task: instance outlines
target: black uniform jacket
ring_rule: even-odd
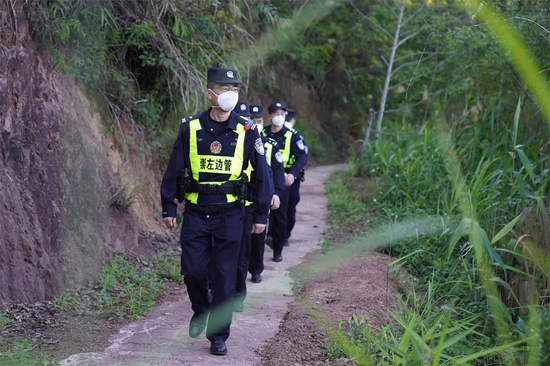
[[[192,119],[199,118],[202,129],[198,132],[197,147],[202,156],[211,149],[211,143],[215,140],[226,141],[227,138],[231,139],[238,134],[235,132],[238,123],[246,123],[247,121],[234,112],[231,112],[226,129],[217,135],[207,129],[210,109],[202,113],[183,120],[180,129],[179,135],[175,142],[170,159],[162,180],[161,189],[162,217],[176,217],[177,207],[175,200],[177,192],[177,176],[182,169],[187,168],[192,178],[192,173],[189,166],[189,150],[190,132],[189,128],[183,125]],[[253,129],[247,130],[245,136],[243,161],[246,168],[247,161],[251,163],[255,171],[253,183],[255,187],[256,193],[254,204],[254,211],[253,222],[259,224],[266,224],[272,196],[269,169],[264,153],[263,144],[254,125]],[[186,201],[186,209],[214,214],[221,214],[227,211],[231,211],[238,207],[241,211],[243,206],[238,203],[227,203],[225,195],[211,196],[213,195],[199,195],[198,205]],[[227,181],[228,174],[220,174],[219,181]]]

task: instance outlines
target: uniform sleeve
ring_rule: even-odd
[[[272,150],[271,163],[271,167],[273,174],[273,179],[275,194],[282,198],[282,196],[286,187],[285,183],[284,166],[282,160],[282,156],[278,147],[279,146],[273,146]]]
[[[296,158],[296,160],[290,169],[288,174],[292,174],[296,179],[300,173],[302,169],[304,169],[307,164],[308,159],[307,148],[304,143],[304,142],[297,133],[292,135],[291,144],[291,155],[294,155]]]
[[[265,155],[265,150],[263,146],[263,143],[256,130],[250,130],[246,135],[245,147],[247,148],[249,156],[249,160],[254,169],[254,185],[256,193],[254,202],[253,217],[253,223],[258,224],[266,224],[272,197],[272,187],[269,169]]]
[[[160,194],[161,192],[162,217],[176,217],[177,213],[177,205],[174,201],[177,194],[177,179],[178,175],[185,167],[185,163],[184,154],[185,154],[182,135],[182,128],[180,128],[180,132],[174,144],[170,159],[167,167],[164,173],[161,185]]]

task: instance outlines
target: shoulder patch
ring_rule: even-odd
[[[256,151],[261,155],[265,155],[265,151],[263,143],[261,138],[260,137],[256,139],[255,142],[254,146]]]
[[[281,152],[279,151],[277,151],[275,155],[275,159],[278,160],[276,161],[282,164],[283,162],[283,157]]]
[[[298,140],[296,143],[297,147],[301,150],[305,150],[305,146],[302,140]]]
[[[248,119],[241,116],[238,116],[238,117],[237,121],[243,125],[245,130],[247,131],[250,130],[254,130],[256,129],[256,125],[254,121],[252,119]]]
[[[195,114],[190,116],[186,118],[183,118],[181,122],[184,123],[189,122],[193,120],[201,117],[202,116],[202,112]]]

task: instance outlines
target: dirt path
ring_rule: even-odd
[[[283,251],[283,262],[275,263],[271,261],[272,251],[266,247],[264,279],[259,285],[248,282],[248,292],[244,313],[235,313],[231,329],[231,335],[227,342],[228,355],[224,357],[211,356],[209,352],[210,344],[204,335],[195,340],[188,337],[188,324],[192,313],[187,295],[183,294],[181,300],[174,302],[167,302],[159,306],[146,319],[126,325],[120,331],[108,341],[110,345],[101,353],[83,353],[73,355],[60,362],[60,365],[242,365],[254,365],[260,362],[260,350],[270,338],[275,336],[292,300],[291,280],[288,276],[289,269],[305,260],[306,255],[315,251],[322,233],[327,227],[327,200],[324,189],[324,181],[336,167],[331,165],[308,169],[306,181],[302,183],[301,192],[302,199],[298,207],[298,217],[291,241],[291,245]]]

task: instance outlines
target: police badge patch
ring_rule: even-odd
[[[283,157],[281,152],[279,150],[275,155],[275,159],[280,163],[282,164],[283,162]]]
[[[210,149],[211,153],[216,154],[220,154],[222,149],[222,144],[218,141],[213,141],[210,146]]]
[[[263,143],[261,139],[262,138],[259,138],[255,140],[255,144],[254,146],[257,152],[261,155],[265,155],[265,152]]]
[[[305,148],[305,147],[302,140],[298,140],[296,144],[297,144],[297,146],[300,150],[304,150]]]

